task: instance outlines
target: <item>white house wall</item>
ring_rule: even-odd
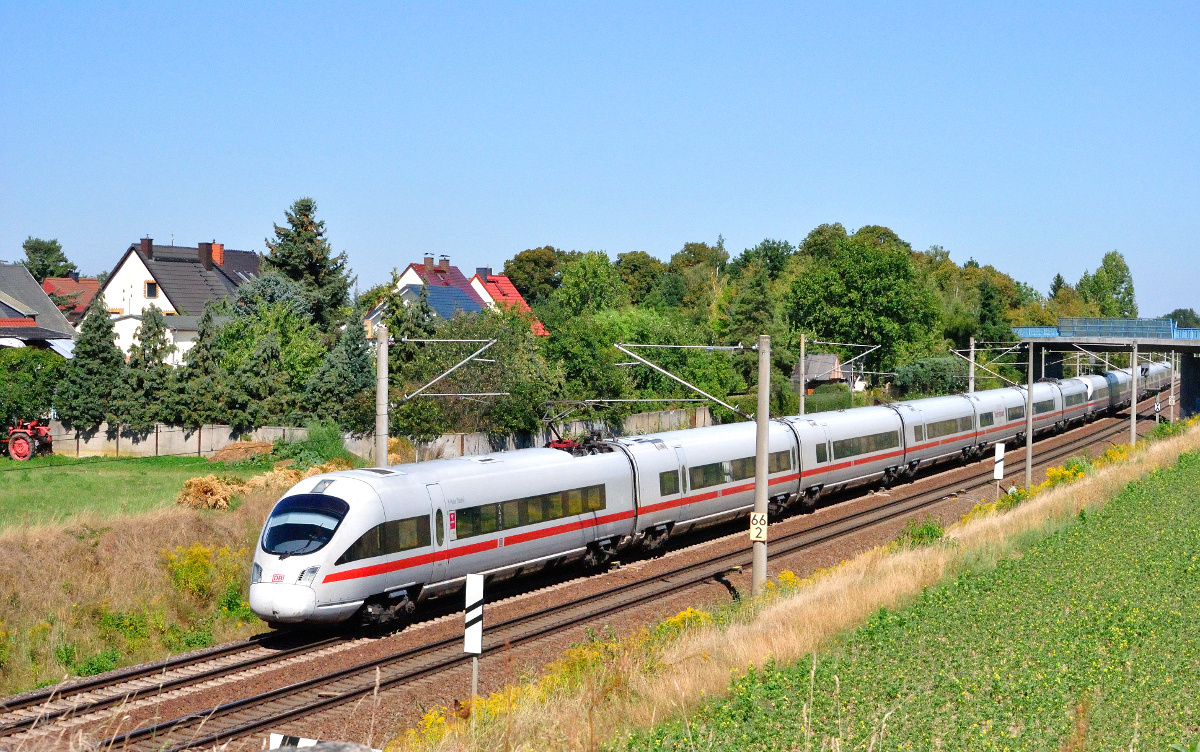
[[[114,331],[116,335],[116,345],[128,356],[131,348],[138,340],[136,333],[141,324],[139,319],[131,317],[121,317],[114,321]],[[194,346],[198,332],[189,330],[177,330],[169,329],[167,333],[170,341],[175,345],[176,349],[166,360],[168,364],[179,366],[184,364],[183,355]]]
[[[151,273],[137,253],[129,253],[125,260],[109,279],[103,291],[105,308],[116,315],[141,315],[152,303],[166,314],[178,313],[159,286],[158,298],[151,299],[145,298],[145,282],[155,281]]]

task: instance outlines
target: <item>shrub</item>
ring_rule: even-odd
[[[334,459],[338,459],[350,462],[352,467],[358,459],[346,449],[340,428],[333,422],[311,422],[306,425],[306,439],[295,442],[276,441],[272,455],[276,460],[291,459],[297,469],[306,469],[311,466],[323,464]]]
[[[211,601],[216,594],[225,592],[229,586],[239,581],[242,568],[239,561],[247,554],[245,550],[233,551],[227,546],[217,548],[196,543],[187,548],[177,547],[174,553],[164,551],[165,565],[172,582],[177,591],[203,603]]]
[[[922,359],[898,368],[893,382],[903,393],[944,394],[960,389],[968,374],[967,363],[959,358],[944,357]]]
[[[944,536],[945,530],[940,521],[935,517],[930,515],[920,522],[912,519],[908,520],[903,530],[894,542],[899,548],[914,548],[929,545],[939,540]]]

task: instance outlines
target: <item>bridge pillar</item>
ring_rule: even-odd
[[[1185,351],[1180,354],[1180,396],[1179,405],[1181,418],[1186,418],[1200,412],[1200,352],[1192,351]]]

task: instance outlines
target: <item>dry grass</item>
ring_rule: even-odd
[[[194,509],[229,509],[233,500],[262,491],[274,490],[281,492],[305,478],[324,473],[352,469],[353,465],[348,461],[337,458],[302,471],[283,466],[244,481],[236,477],[212,475],[187,479],[176,499],[178,505]]]
[[[177,652],[205,641],[220,641],[244,637],[261,630],[263,625],[236,609],[223,615],[218,602],[222,593],[207,592],[195,583],[181,585],[168,567],[168,555],[183,550],[207,550],[213,563],[241,575],[238,585],[244,589],[255,540],[264,520],[281,489],[266,486],[246,495],[242,504],[234,511],[201,511],[179,507],[126,517],[77,517],[68,524],[6,530],[0,537],[0,690],[10,693],[61,680],[72,670],[104,668],[108,663],[123,665],[160,658],[175,648]]]
[[[847,630],[861,624],[882,607],[895,608],[946,577],[968,568],[979,568],[1013,553],[1030,535],[1041,535],[1066,523],[1084,507],[1100,507],[1133,480],[1153,470],[1172,465],[1181,453],[1200,449],[1199,426],[1181,436],[1141,447],[1127,462],[1107,466],[1070,485],[1044,491],[1011,511],[973,517],[948,529],[943,544],[908,550],[874,549],[787,593],[748,602],[737,618],[718,625],[703,625],[685,630],[649,665],[635,650],[619,651],[579,681],[539,684],[556,687],[553,691],[512,689],[506,695],[518,697],[495,717],[480,716],[474,737],[466,724],[451,724],[449,734],[436,715],[427,716],[424,730],[393,741],[393,747],[413,746],[443,750],[544,749],[589,750],[631,728],[647,728],[666,719],[684,717],[709,697],[726,693],[730,678],[773,660],[791,663],[805,658]]]

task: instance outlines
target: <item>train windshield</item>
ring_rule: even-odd
[[[307,554],[320,550],[331,538],[349,509],[349,505],[343,500],[322,494],[298,494],[283,499],[276,505],[267,521],[262,538],[262,547],[265,552],[278,555],[282,558],[294,555]]]

